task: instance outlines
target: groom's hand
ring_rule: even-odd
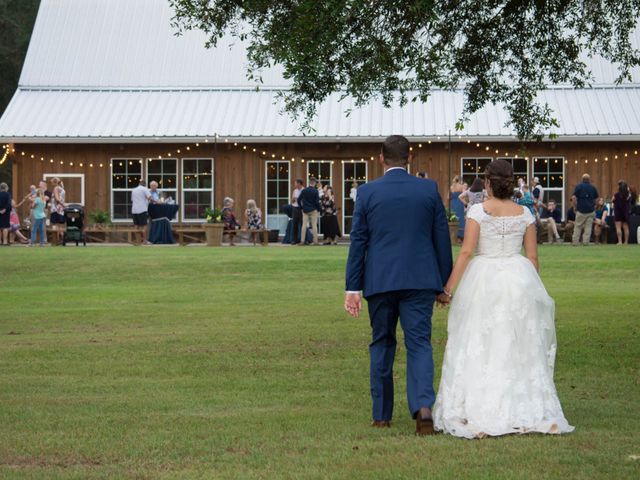
[[[436,298],[437,303],[440,307],[444,307],[448,306],[451,302],[451,297],[444,293],[440,293]]]
[[[362,308],[362,302],[360,293],[345,293],[345,299],[344,308],[350,315],[354,317],[358,317],[360,312]]]

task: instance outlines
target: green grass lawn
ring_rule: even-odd
[[[550,246],[540,250],[542,277],[557,306],[558,353],[555,379],[567,418],[576,428],[575,433],[561,437],[526,436],[470,441],[444,436],[417,438],[407,411],[404,386],[405,364],[403,346],[396,358],[396,409],[392,429],[371,429],[368,377],[368,318],[350,319],[342,310],[346,248],[13,248],[0,250],[0,478],[257,478],[510,478],[639,478],[640,466],[640,368],[639,304],[640,249],[634,246],[577,248]],[[446,339],[446,313],[439,309],[434,319],[434,348],[437,382]]]

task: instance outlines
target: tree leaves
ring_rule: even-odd
[[[542,138],[557,124],[548,105],[538,103],[538,93],[553,83],[579,88],[589,86],[592,78],[581,55],[599,55],[619,66],[619,81],[630,80],[630,69],[640,64],[640,54],[629,42],[640,13],[640,0],[547,0],[496,1],[492,0],[433,1],[363,0],[282,0],[278,1],[254,0],[169,0],[175,11],[174,24],[179,31],[196,28],[208,33],[210,46],[227,31],[247,39],[250,68],[254,72],[278,62],[292,86],[283,92],[286,111],[309,124],[319,104],[334,92],[346,93],[354,98],[357,106],[379,97],[385,105],[417,99],[425,102],[433,90],[461,90],[465,96],[465,109],[456,126],[461,128],[470,115],[488,103],[503,104],[510,116],[510,122],[521,139]]]

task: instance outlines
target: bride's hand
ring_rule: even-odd
[[[437,305],[443,308],[447,306],[451,303],[451,296],[443,292],[436,297]]]

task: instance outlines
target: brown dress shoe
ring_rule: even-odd
[[[431,410],[426,407],[422,407],[418,412],[416,416],[416,435],[422,436],[429,435],[434,435],[433,421],[432,414]]]
[[[386,428],[390,427],[390,421],[374,420],[372,423],[372,427],[381,428]]]

